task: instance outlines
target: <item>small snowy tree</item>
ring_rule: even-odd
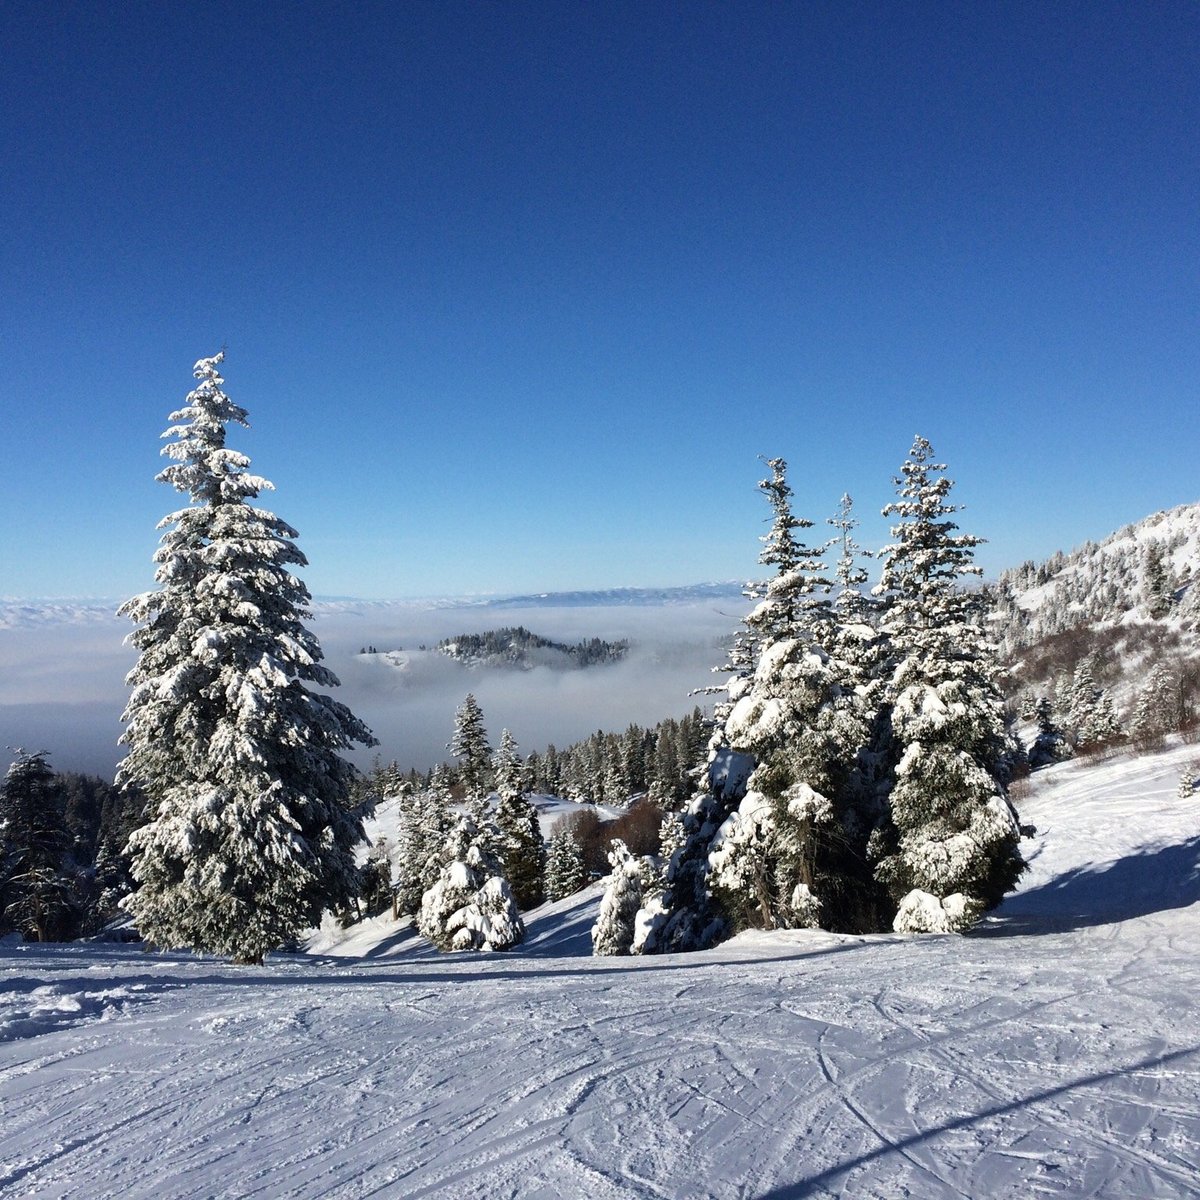
[[[436,883],[443,864],[441,856],[454,823],[449,810],[449,795],[444,770],[439,766],[434,771],[428,788],[402,795],[400,801],[399,826],[396,856],[395,906],[398,915],[417,914],[423,895]]]
[[[485,794],[490,775],[492,749],[488,742],[482,711],[473,694],[468,694],[456,712],[454,731],[447,748],[453,756],[461,760],[458,769],[459,776],[466,789],[468,799],[473,799]]]
[[[553,829],[549,841],[545,873],[545,896],[552,901],[561,900],[583,888],[587,882],[588,875],[579,843],[565,822],[561,821]]]
[[[1032,770],[1071,758],[1073,754],[1072,747],[1056,722],[1051,701],[1044,695],[1038,697],[1034,709],[1034,718],[1037,723],[1038,732],[1028,754],[1029,765]]]
[[[1174,591],[1166,560],[1165,547],[1161,541],[1153,541],[1147,546],[1143,559],[1143,597],[1150,615],[1156,619],[1166,617],[1171,609],[1174,597]]]
[[[14,928],[28,940],[49,941],[60,936],[70,909],[71,881],[66,868],[71,839],[66,826],[63,796],[43,753],[27,754],[19,750],[0,788],[0,933]]]
[[[971,559],[981,538],[959,533],[951,516],[958,508],[947,500],[952,484],[925,438],[917,438],[896,482],[899,497],[882,511],[899,519],[891,531],[896,541],[884,549],[882,579],[876,590],[887,599],[883,630],[890,642],[892,668],[889,683],[891,737],[887,750],[894,781],[889,794],[890,820],[871,839],[877,874],[899,908],[892,924],[898,932],[963,931],[1003,897],[1023,871],[1018,824],[1003,785],[1005,738],[1002,702],[996,682],[992,648],[983,633],[980,595],[960,588],[960,579],[981,573]]]
[[[1121,733],[1120,723],[1113,708],[1111,700],[1105,691],[1095,683],[1093,662],[1089,659],[1083,659],[1077,667],[1071,685],[1071,696],[1068,722],[1074,731],[1076,747],[1081,750],[1091,749],[1116,739]]]
[[[501,746],[495,761],[495,775],[498,798],[495,823],[499,838],[499,856],[506,876],[521,909],[526,910],[540,904],[544,897],[543,882],[546,860],[546,850],[536,809],[527,798],[523,783],[523,771],[516,742],[506,728],[502,733]]]
[[[247,425],[246,412],[223,394],[219,355],[196,363],[197,387],[171,419],[163,452],[173,461],[157,478],[190,497],[190,506],[165,517],[155,576],[160,588],[129,600],[120,611],[141,626],[128,638],[141,654],[127,681],[134,687],[124,716],[129,753],[119,768],[118,782],[139,785],[149,799],[149,822],[131,835],[132,872],[138,890],[124,902],[145,937],[158,944],[232,955],[239,962],[256,963],[331,908],[344,907],[358,890],[354,848],[363,836],[362,818],[349,801],[354,769],[339,753],[353,743],[375,744],[370,731],[343,705],[305,686],[334,687],[339,681],[321,662],[320,644],[303,623],[310,615],[308,589],[289,569],[307,562],[292,540],[297,533],[275,515],[248,503],[272,485],[247,471],[249,459],[225,446],[228,423]]]
[[[445,864],[436,883],[423,897],[418,922],[419,932],[442,950],[504,950],[518,943],[524,938],[524,927],[513,895],[499,863],[481,843],[478,830],[469,816],[461,818],[448,840],[444,853]]]
[[[620,956],[630,954],[635,935],[635,923],[643,898],[644,884],[648,872],[653,875],[653,866],[644,858],[632,855],[622,840],[614,838],[608,856],[612,869],[595,924],[591,933],[594,956]]]
[[[1166,734],[1179,728],[1182,719],[1179,682],[1171,670],[1165,663],[1157,663],[1139,693],[1130,729],[1131,735],[1144,744],[1153,744],[1161,741]]]

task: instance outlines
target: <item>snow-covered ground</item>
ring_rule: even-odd
[[[1023,888],[971,937],[865,938],[796,933],[745,935],[708,954],[633,960],[586,958],[596,890],[532,914],[526,946],[504,955],[436,955],[386,919],[325,941],[326,953],[276,958],[264,970],[119,946],[0,947],[0,1194],[44,1197],[677,1197],[1197,1197],[1200,1182],[1200,797],[1177,798],[1178,771],[1200,748],[1180,747],[1146,759],[1058,766],[1040,776],[1022,811],[1039,829]]]

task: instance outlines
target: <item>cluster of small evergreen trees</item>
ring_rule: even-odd
[[[958,931],[969,927],[1013,886],[1023,868],[1017,819],[1004,790],[1013,744],[1005,725],[993,650],[985,634],[983,597],[960,583],[978,572],[971,559],[979,539],[957,531],[948,497],[952,485],[925,439],[917,438],[897,480],[898,496],[884,511],[896,518],[892,544],[883,549],[881,582],[867,595],[848,497],[831,522],[838,533],[830,541],[808,544],[812,522],[793,514],[784,460],[769,460],[770,476],[760,484],[773,512],[761,559],[775,573],[752,593],[757,602],[731,655],[732,678],[708,759],[708,786],[688,801],[656,887],[646,887],[646,872],[622,862],[614,883],[628,891],[635,876],[643,881],[639,912],[632,923],[621,916],[619,931],[597,930],[596,943],[615,953],[697,949],[740,927],[818,927],[842,931]],[[827,571],[826,555],[837,547],[836,569]],[[627,903],[605,909],[624,914]]]
[[[436,648],[444,654],[468,664],[500,664],[528,669],[540,664],[564,663],[572,667],[580,668],[620,661],[628,652],[630,644],[627,640],[610,642],[595,637],[572,644],[557,642],[533,633],[521,625],[475,634],[461,634],[438,642]]]
[[[123,851],[129,835],[139,822],[143,799],[134,792],[121,792],[97,777],[52,771],[45,753],[18,753],[0,787],[0,936],[16,931],[29,940],[68,940],[95,932],[116,915],[118,900],[129,890],[128,861]]]

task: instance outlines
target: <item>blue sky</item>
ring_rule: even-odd
[[[253,429],[230,438],[278,488],[269,504],[300,531],[313,592],[378,597],[680,583],[752,575],[766,508],[755,490],[761,453],[789,459],[798,512],[821,521],[851,491],[869,544],[887,537],[879,510],[916,431],[949,462],[966,529],[991,539],[979,559],[990,570],[1104,534],[1155,509],[1200,499],[1196,470],[1200,305],[1200,10],[1193,4],[889,4],[13,3],[0,8],[6,67],[0,78],[3,375],[0,379],[0,595],[121,597],[151,586],[155,524],[177,501],[154,477],[165,418],[190,388],[192,361],[227,344],[227,391],[250,411]]]

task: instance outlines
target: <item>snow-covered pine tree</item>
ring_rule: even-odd
[[[66,825],[63,796],[43,752],[27,753],[19,750],[0,788],[0,934],[14,929],[27,939],[43,942],[60,938],[71,908],[71,880],[66,868],[71,839]]]
[[[979,574],[972,555],[981,538],[959,532],[951,517],[959,508],[947,501],[952,484],[927,441],[918,436],[896,482],[899,497],[882,511],[899,519],[891,529],[895,542],[882,550],[883,572],[876,592],[887,599],[882,628],[890,642],[892,667],[889,684],[891,738],[889,749],[894,781],[889,794],[890,823],[872,837],[877,876],[897,906],[893,927],[902,933],[963,931],[1000,900],[1023,871],[1017,819],[1003,787],[1005,729],[992,649],[984,634],[980,594],[959,587],[962,578]]]
[[[458,775],[465,787],[468,801],[485,794],[490,777],[492,750],[488,740],[481,708],[473,695],[469,693],[456,712],[453,735],[447,747],[453,756],[461,760],[458,767]]]
[[[1121,733],[1121,727],[1109,696],[1095,681],[1095,668],[1091,658],[1085,658],[1078,664],[1071,684],[1068,723],[1074,731],[1076,748],[1080,750],[1093,749],[1117,738]]]
[[[374,916],[390,909],[394,918],[397,914],[393,878],[391,848],[386,837],[380,837],[371,845],[365,862],[360,870],[360,899],[365,916]]]
[[[1160,742],[1166,734],[1179,728],[1181,721],[1180,689],[1176,676],[1165,663],[1160,662],[1155,665],[1139,693],[1130,728],[1131,735],[1144,745]]]
[[[445,864],[435,885],[423,896],[418,921],[419,932],[442,950],[503,950],[519,943],[524,938],[524,927],[513,895],[500,864],[487,850],[472,819],[465,815],[459,821],[448,840],[443,855]]]
[[[527,799],[517,743],[506,728],[502,732],[500,749],[497,753],[494,766],[498,800],[495,822],[499,837],[499,856],[507,878],[520,908],[526,910],[540,904],[544,897],[543,882],[546,860],[546,850],[536,809]]]
[[[765,566],[774,568],[774,574],[765,584],[765,595],[744,620],[753,638],[760,658],[767,645],[810,632],[816,623],[828,618],[830,581],[825,578],[823,556],[829,545],[810,547],[797,540],[796,533],[813,528],[813,521],[794,515],[791,506],[793,492],[786,479],[787,461],[778,457],[764,461],[772,472],[758,484],[772,508],[771,529],[762,537],[763,547],[758,561]]]
[[[613,839],[608,857],[612,870],[591,934],[594,956],[621,956],[630,954],[635,935],[635,923],[642,901],[647,873],[653,874],[653,868],[644,858],[631,854],[622,839]]]
[[[766,606],[779,594],[790,596],[786,620],[767,624],[756,672],[744,684],[724,727],[723,744],[758,763],[737,810],[729,815],[715,837],[709,859],[710,887],[736,926],[813,926],[857,932],[877,927],[882,897],[866,863],[866,846],[878,808],[863,779],[863,751],[871,735],[869,716],[862,702],[877,637],[865,620],[872,603],[858,591],[865,580],[851,536],[855,524],[847,496],[832,523],[841,531],[839,610],[826,598],[831,587],[820,555],[830,546],[808,548],[777,533],[812,526],[792,516],[783,460],[771,460],[773,479],[764,483],[775,513],[773,546],[787,545],[789,553],[776,555],[783,573],[768,584]]]
[[[443,864],[441,856],[454,823],[449,807],[449,792],[443,767],[439,764],[433,771],[428,788],[416,790],[401,797],[399,826],[396,854],[395,907],[399,915],[417,914],[424,893],[436,883]]]
[[[560,821],[553,829],[548,843],[544,890],[547,900],[557,901],[575,893],[586,885],[588,876],[581,849],[578,842],[565,822]]]
[[[1174,590],[1167,565],[1164,545],[1161,541],[1155,540],[1149,543],[1143,556],[1143,597],[1150,615],[1157,619],[1167,616],[1171,609],[1174,597]]]
[[[812,522],[793,514],[785,459],[766,460],[772,474],[758,484],[771,505],[771,525],[759,560],[776,571],[745,623],[759,655],[754,672],[730,680],[728,717],[709,745],[708,789],[697,794],[682,813],[683,842],[667,864],[663,891],[648,898],[638,921],[634,952],[693,949],[709,944],[731,927],[812,924],[819,904],[813,895],[824,825],[830,849],[845,837],[836,805],[811,803],[815,794],[804,778],[825,771],[837,772],[841,788],[842,763],[852,765],[867,732],[854,718],[854,697],[838,684],[839,668],[824,650],[833,622],[821,555],[826,547],[811,548],[797,540],[796,531],[812,528]],[[848,907],[839,897],[834,920],[856,922],[842,913]],[[746,784],[748,767],[758,761],[753,773]]]
[[[1046,695],[1038,696],[1034,709],[1034,718],[1037,723],[1038,731],[1028,753],[1028,762],[1032,770],[1071,758],[1074,753],[1070,743],[1056,723],[1052,703]]]
[[[248,425],[246,412],[222,392],[221,354],[196,363],[198,385],[172,417],[163,453],[173,461],[157,478],[189,496],[190,506],[167,515],[156,560],[159,589],[131,599],[119,610],[141,626],[128,638],[141,654],[127,681],[134,687],[124,716],[129,753],[119,768],[118,783],[139,785],[148,797],[150,820],[129,839],[137,891],[124,902],[145,937],[156,944],[231,955],[239,962],[254,963],[319,919],[324,908],[345,906],[358,889],[354,849],[363,836],[361,815],[350,806],[349,789],[355,771],[339,752],[356,742],[374,745],[372,733],[344,705],[305,686],[336,687],[316,638],[302,623],[310,616],[308,589],[288,568],[305,566],[293,529],[275,515],[248,503],[272,485],[247,471],[249,459],[225,446],[227,424]]]

